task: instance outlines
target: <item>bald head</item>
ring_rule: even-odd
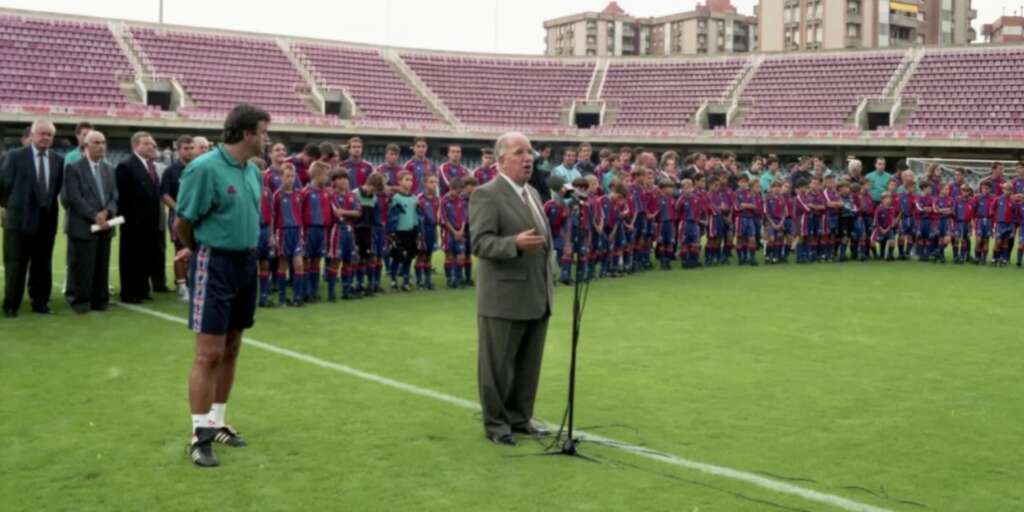
[[[519,185],[524,186],[527,182],[532,172],[533,164],[533,151],[529,139],[523,134],[519,132],[508,132],[498,138],[495,145],[495,154],[497,158],[498,166],[500,172]]]
[[[105,158],[107,146],[106,145],[106,138],[102,132],[95,130],[91,130],[86,135],[84,140],[85,152],[90,161],[97,162]]]

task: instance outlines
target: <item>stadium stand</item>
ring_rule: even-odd
[[[323,86],[344,89],[351,97],[365,120],[399,123],[418,122],[438,122],[437,118],[418,95],[387,62],[378,50],[370,50],[302,43],[292,47],[301,61],[312,71]]]
[[[746,137],[777,139],[818,138],[870,141],[898,138],[1015,141],[1024,140],[1024,49],[1004,46],[827,52],[810,55],[762,55],[660,59],[558,59],[389,49],[313,40],[246,34],[0,9],[0,44],[7,58],[0,70],[0,115],[6,121],[22,122],[42,113],[98,122],[119,117],[158,119],[165,123],[216,122],[234,104],[245,101],[259,104],[275,115],[275,123],[299,128],[356,128],[376,131],[484,136],[515,128],[541,138],[610,136],[636,139]],[[134,91],[146,86],[141,79],[174,79],[182,86],[192,103],[171,112],[145,106]],[[865,132],[855,114],[867,100],[879,100],[883,108],[893,106],[893,126]],[[729,125],[712,131],[701,130],[694,117],[704,102],[729,107]],[[600,105],[604,123],[590,130],[577,129],[569,115],[574,101]],[[342,91],[355,107],[351,118],[318,113],[315,97]]]
[[[681,127],[687,125],[703,101],[725,100],[730,86],[737,81],[746,61],[742,59],[715,59],[711,60],[684,61],[669,63],[640,63],[634,62],[610,63],[600,98],[617,103],[617,113],[611,127]]]
[[[499,125],[513,127],[534,127],[557,126],[562,124],[562,110],[569,107],[573,100],[584,99],[594,71],[594,62],[564,62],[546,59],[524,59],[482,58],[459,55],[437,55],[402,53],[402,58],[463,123],[470,125]]]
[[[4,54],[4,62],[0,69],[0,104],[106,108],[127,106],[127,99],[120,89],[119,77],[131,74],[131,65],[120,49],[106,25],[76,21],[0,16],[0,46]]]
[[[261,105],[273,114],[289,116],[309,116],[313,114],[312,109],[304,103],[296,91],[305,83],[281,49],[272,40],[174,31],[159,31],[148,28],[132,27],[129,32],[143,63],[158,76],[174,77],[182,84],[196,105],[188,112],[199,114],[224,114],[239,102],[250,102]]]
[[[780,57],[767,59],[756,69],[751,80],[742,93],[741,100],[749,102],[751,109],[739,124],[739,128],[756,129],[790,129],[823,130],[853,128],[851,117],[862,99],[881,95],[904,56],[901,51],[880,54],[798,57],[800,58]]]
[[[935,131],[966,130],[998,131],[1024,131],[1024,49],[933,51],[924,55],[903,93],[905,97],[916,98],[917,104],[907,123],[907,129]]]

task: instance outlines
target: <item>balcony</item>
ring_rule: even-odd
[[[924,22],[915,17],[900,14],[893,12],[890,16],[890,25],[897,27],[901,27],[913,29],[918,29],[924,26]]]
[[[863,15],[859,11],[853,12],[855,11],[848,11],[846,18],[847,23],[859,23],[857,24],[863,23]]]

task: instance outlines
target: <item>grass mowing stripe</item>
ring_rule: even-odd
[[[776,492],[795,496],[852,512],[891,512],[887,509],[862,503],[838,496],[820,492],[738,470],[692,460],[577,430],[583,439],[602,443],[645,458],[721,477],[744,482]],[[259,349],[308,363],[322,368],[329,369],[383,385],[478,412],[480,408],[478,403],[367,372],[345,365],[328,361],[309,355],[250,338],[243,337],[245,343]],[[136,305],[116,303],[119,307],[186,326],[188,321],[179,317]],[[558,428],[549,424],[548,428]]]

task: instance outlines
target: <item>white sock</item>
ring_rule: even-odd
[[[193,438],[195,435],[197,428],[206,427],[208,415],[206,414],[192,414],[192,428]]]
[[[220,428],[225,425],[226,405],[225,403],[213,403],[209,415],[209,421],[214,428]]]

